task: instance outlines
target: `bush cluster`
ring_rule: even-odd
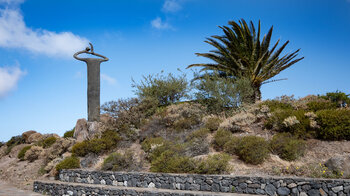
[[[214,132],[214,131],[218,130],[219,127],[221,122],[223,121],[218,117],[213,116],[215,117],[209,117],[206,121],[204,127],[208,129],[210,132]]]
[[[337,107],[344,107],[346,103],[348,106],[350,103],[350,94],[347,95],[347,94],[338,90],[334,92],[330,92],[326,93],[327,94],[320,97],[323,98],[327,100],[329,100],[335,104],[336,104]]]
[[[9,154],[14,146],[16,146],[20,144],[24,144],[25,142],[25,140],[23,136],[19,135],[17,136],[13,136],[10,140],[6,142],[7,149],[6,150],[6,154]]]
[[[72,138],[74,136],[75,128],[71,129],[73,130],[67,131],[65,132],[63,138]]]
[[[200,128],[202,129],[199,129],[195,131],[194,131],[188,135],[187,134],[186,140],[189,141],[197,139],[204,141],[207,137],[210,132],[209,129],[205,128]]]
[[[213,146],[216,150],[223,150],[224,145],[229,141],[230,141],[232,137],[232,133],[229,131],[223,129],[219,129],[215,134],[212,142]]]
[[[317,137],[321,139],[328,140],[350,140],[350,110],[322,110],[317,112],[316,113],[317,117],[316,119],[317,123],[320,127],[320,128],[317,132]]]
[[[134,157],[133,159],[134,154],[130,151],[128,151],[123,154],[117,153],[113,153],[108,156],[104,161],[101,169],[103,170],[122,171],[129,171],[131,170],[134,163]]]
[[[209,150],[209,146],[204,144],[206,137],[210,130],[203,128],[193,132],[186,137],[185,143],[180,143],[173,141],[166,140],[161,137],[153,138],[148,138],[144,140],[141,144],[142,148],[148,155],[148,159],[151,163],[151,168],[149,169],[153,172],[180,173],[190,173],[217,174],[225,172],[228,170],[228,155],[224,155],[210,156],[206,159],[202,159],[198,160],[191,157],[202,154],[207,154]],[[199,146],[195,145],[198,144]]]
[[[307,106],[308,110],[316,112],[316,111],[328,109],[336,109],[337,107],[338,106],[334,103],[328,100],[324,100],[322,101],[311,101],[307,103]]]
[[[97,154],[102,154],[100,153],[106,152],[116,147],[118,143],[121,139],[116,131],[110,130],[108,130],[103,132],[100,138],[98,137],[75,144],[72,148],[72,152],[74,155],[81,156],[85,156],[90,153]]]
[[[80,162],[79,158],[75,157],[76,156],[71,156],[66,158],[62,161],[55,166],[57,167],[55,167],[57,171],[59,171],[63,169],[73,169],[80,168]]]
[[[44,148],[48,148],[50,147],[56,142],[57,138],[53,136],[52,136],[50,137],[49,137],[38,142],[36,145],[40,146]]]
[[[266,128],[275,130],[279,132],[288,132],[299,137],[306,138],[314,137],[315,135],[315,131],[313,127],[311,127],[310,120],[306,115],[305,116],[306,112],[305,110],[283,109],[278,109],[273,112],[271,117],[265,122],[265,126]]]
[[[151,172],[176,173],[186,173],[209,174],[218,174],[227,173],[230,169],[229,164],[230,156],[226,154],[219,154],[211,155],[206,158],[202,159],[196,159],[174,153],[174,152],[167,150],[161,154],[158,158],[151,162]]]
[[[113,126],[119,129],[124,129],[122,128],[133,126],[139,128],[143,119],[153,115],[156,111],[158,103],[156,99],[149,98],[145,98],[141,100],[137,98],[131,98],[127,99],[119,99],[116,101],[112,101],[104,103],[101,107],[103,112],[108,114],[115,119]]]
[[[194,173],[203,174],[218,174],[225,173],[231,169],[228,164],[229,160],[230,160],[230,156],[224,153],[219,154],[211,155],[210,155],[205,159],[200,160],[197,164],[198,165]]]
[[[269,151],[268,148],[268,142],[263,138],[255,136],[245,136],[240,139],[236,147],[236,153],[239,157],[242,160],[247,163],[254,164],[258,164],[263,163],[263,162],[268,156]]]
[[[196,90],[194,94],[196,100],[202,104],[207,106],[209,112],[214,113],[218,113],[239,107],[243,103],[249,103],[253,102],[254,89],[253,89],[249,80],[247,79],[241,79],[235,80],[231,78],[227,78],[221,77],[219,73],[213,72],[215,73],[209,74],[208,73],[201,75],[195,72],[194,77],[199,79],[194,81],[193,85]]]
[[[174,173],[192,173],[196,167],[196,163],[195,163],[194,159],[191,158],[186,156],[181,155],[178,153],[174,151],[170,150],[166,150],[160,154],[159,157],[154,158],[151,162],[151,166],[150,170],[153,172]]]
[[[306,145],[305,141],[298,139],[294,137],[289,133],[279,133],[275,135],[274,135],[271,141],[270,142],[270,149],[272,153],[276,154],[281,158],[288,161],[293,161],[302,156],[303,156],[306,149]]]
[[[142,100],[147,98],[154,99],[158,101],[159,105],[168,105],[172,103],[175,103],[186,97],[189,90],[189,84],[185,74],[183,74],[176,76],[170,73],[168,75],[164,75],[161,72],[160,74],[144,76],[140,83],[136,83],[134,80],[132,87],[135,88],[135,94]]]
[[[18,160],[19,158],[22,162],[24,159],[25,153],[33,146],[26,146],[22,148],[19,152],[17,158],[18,156]]]

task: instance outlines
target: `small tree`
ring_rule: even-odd
[[[136,83],[133,79],[132,87],[135,88],[135,94],[142,100],[146,98],[157,99],[160,105],[168,105],[172,103],[175,103],[188,96],[187,94],[189,90],[189,84],[186,78],[186,74],[183,74],[176,76],[171,73],[167,75],[163,75],[163,71],[160,74],[144,76],[140,83]]]
[[[196,99],[203,104],[207,105],[208,109],[213,112],[220,112],[228,109],[235,108],[239,106],[243,103],[249,103],[253,102],[252,98],[254,94],[254,90],[250,84],[249,80],[244,78],[236,80],[235,82],[230,78],[222,77],[216,72],[213,74],[205,74],[200,78],[198,73],[194,73],[194,77],[199,79],[193,81],[193,85],[195,90],[194,95],[195,99]]]

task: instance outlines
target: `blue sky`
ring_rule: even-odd
[[[175,72],[179,68],[191,75],[190,71],[185,69],[187,65],[194,63],[209,62],[206,58],[196,57],[195,52],[206,52],[213,48],[203,42],[207,36],[222,34],[218,26],[226,25],[229,20],[253,20],[256,24],[260,18],[262,25],[262,31],[266,33],[270,26],[274,25],[273,42],[280,38],[282,42],[291,40],[285,51],[289,52],[301,48],[300,57],[304,55],[305,59],[281,73],[277,78],[288,78],[288,80],[269,84],[262,87],[263,100],[286,94],[300,97],[310,94],[321,94],[331,91],[340,90],[350,93],[349,61],[350,51],[350,0],[222,0],[141,0],[59,0],[0,0],[0,141],[4,141],[27,130],[34,130],[44,133],[54,132],[61,135],[75,125],[77,119],[86,117],[86,90],[87,86],[86,75],[86,64],[72,58],[73,53],[86,47],[89,41],[93,43],[96,52],[109,57],[110,61],[101,64],[101,103],[118,98],[125,98],[134,96],[131,86],[131,78],[137,81],[144,75],[158,73],[162,70],[166,72]]]

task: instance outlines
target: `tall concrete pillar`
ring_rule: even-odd
[[[76,53],[73,55],[75,59],[86,62],[87,66],[87,76],[88,76],[87,80],[88,84],[87,95],[88,121],[90,122],[95,121],[99,121],[100,119],[100,63],[106,61],[108,61],[108,58],[99,54],[94,53],[93,47],[91,43],[90,44],[91,48],[87,47],[84,51],[80,51]],[[100,57],[102,58],[82,58],[78,57],[78,55],[83,53],[90,54]]]

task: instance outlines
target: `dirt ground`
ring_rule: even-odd
[[[267,176],[274,174],[270,172],[276,167],[282,168],[292,165],[302,166],[302,165],[314,163],[323,163],[330,158],[336,155],[350,155],[350,141],[336,141],[330,142],[311,139],[307,141],[308,147],[305,156],[296,161],[291,162],[285,161],[275,155],[271,155],[263,164],[257,165],[252,165],[246,164],[234,156],[230,162],[232,168],[231,175]],[[17,157],[18,151],[26,145],[22,144],[14,147],[9,155],[4,155],[6,147],[0,148],[0,156],[3,155],[0,159],[0,179],[21,189],[26,190],[32,190],[33,181],[38,179],[41,180],[49,178],[44,176],[43,176],[38,172],[43,165],[43,160],[40,159],[30,163],[26,161],[20,161]],[[134,144],[131,148],[139,156],[135,159],[145,158],[139,145]],[[90,169],[98,169],[102,162],[103,161],[99,161]],[[149,164],[146,164],[143,168],[144,172],[149,170]],[[216,153],[212,148],[210,154]]]

